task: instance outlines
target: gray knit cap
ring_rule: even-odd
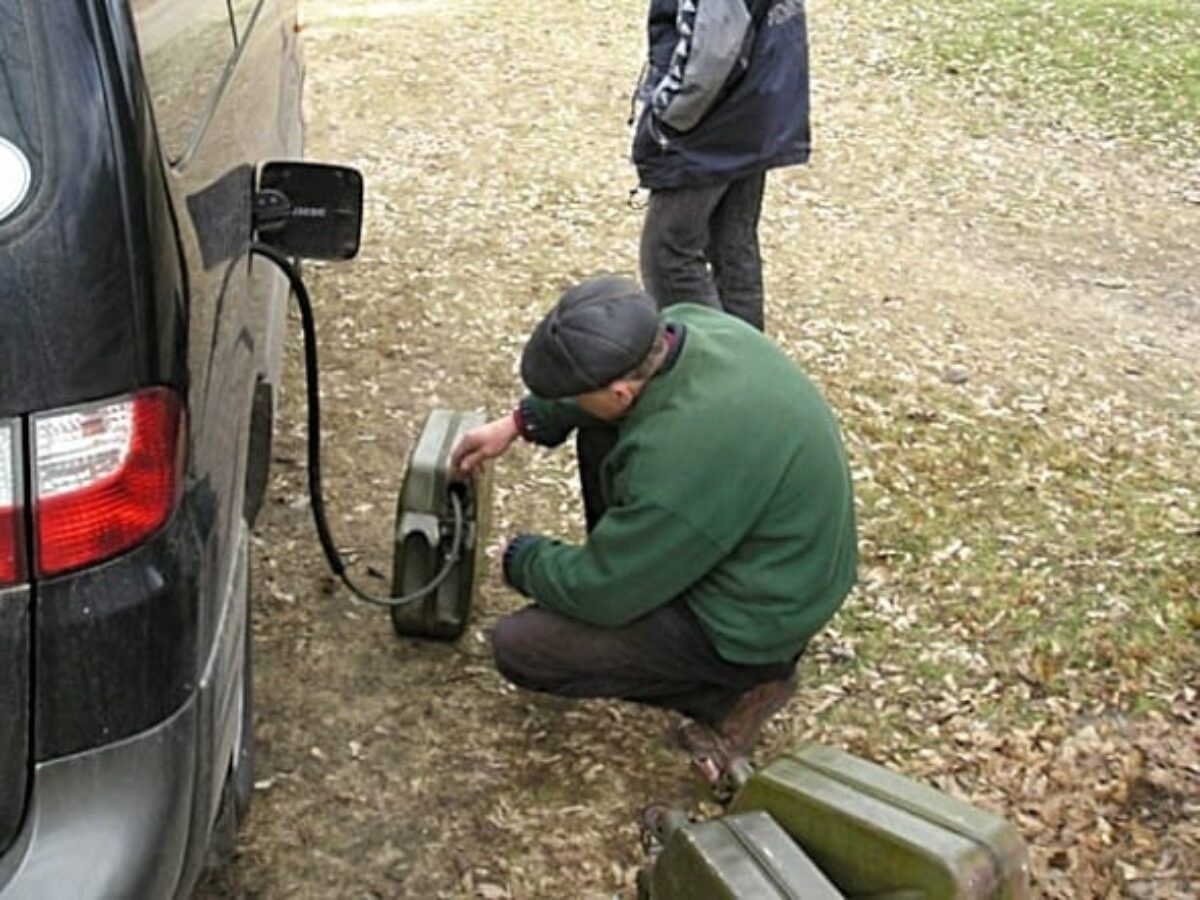
[[[633,279],[617,276],[603,276],[587,280],[566,291],[537,327],[524,348],[521,360],[521,377],[532,394],[548,399],[576,396],[602,387],[630,372],[646,358],[660,329],[659,316],[654,302]]]

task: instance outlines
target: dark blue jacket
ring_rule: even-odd
[[[810,152],[809,91],[806,17],[802,0],[651,0],[648,23],[649,53],[647,75],[639,91],[644,106],[636,128],[632,155],[643,187],[655,189],[701,186],[726,182],[775,167],[806,162]]]

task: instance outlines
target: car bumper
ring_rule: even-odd
[[[120,742],[35,766],[29,806],[22,833],[0,860],[0,900],[54,900],[58,898],[167,898],[175,894],[186,856],[192,807],[197,718],[195,695],[174,714],[156,727]]]

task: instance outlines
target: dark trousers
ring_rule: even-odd
[[[675,710],[714,726],[728,713],[740,695],[759,683],[785,678],[795,669],[795,661],[765,665],[738,665],[723,660],[684,601],[678,599],[625,626],[607,629],[587,625],[533,605],[501,620],[492,637],[496,665],[502,675],[521,688],[568,697],[621,699]]]
[[[758,228],[765,184],[765,173],[759,173],[728,183],[713,186],[651,191],[641,237],[640,262],[643,284],[660,308],[679,302],[701,303],[721,308],[763,331],[764,324],[762,263],[758,238]]]
[[[678,599],[625,626],[608,629],[582,623],[532,605],[502,620],[491,637],[497,668],[507,679],[522,688],[563,696],[622,699],[672,709],[709,724],[717,724],[741,694],[757,684],[786,677],[795,669],[795,661],[766,665],[738,665],[722,659],[685,601]],[[618,437],[615,428],[599,427],[578,430],[576,443],[588,532],[592,530],[603,515],[606,506],[600,483],[600,466]]]
[[[601,486],[600,473],[604,459],[616,444],[618,433],[616,427],[600,426],[579,428],[576,433],[576,448],[581,490],[585,514],[586,528],[589,533],[594,529],[606,507],[606,503]]]

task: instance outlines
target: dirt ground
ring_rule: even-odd
[[[943,420],[943,440],[970,446],[995,410],[1050,405],[1101,424],[1129,418],[1140,436],[1130,452],[1160,474],[1181,529],[1196,517],[1200,359],[1200,168],[1192,158],[1139,152],[1100,133],[1016,121],[977,131],[954,100],[906,77],[890,29],[877,27],[875,3],[812,1],[816,151],[811,166],[772,175],[763,222],[770,333],[820,382],[843,415],[863,502],[864,580],[854,602],[891,622],[925,616],[925,600],[888,584],[885,483],[916,494],[921,489],[883,449],[890,433],[871,417],[922,423],[967,389],[974,404]],[[635,271],[640,217],[626,154],[629,93],[643,58],[643,1],[485,3],[481,0],[324,0],[304,3],[308,157],[357,165],[367,177],[367,223],[359,260],[308,268],[321,334],[326,486],[336,538],[368,567],[390,572],[390,534],[406,453],[426,411],[438,405],[502,413],[520,393],[515,364],[524,336],[563,286],[595,271]],[[669,716],[615,703],[563,704],[515,692],[492,670],[485,632],[520,601],[490,572],[467,636],[451,646],[396,639],[385,613],[353,603],[326,572],[310,521],[304,477],[303,397],[298,342],[292,346],[268,503],[254,534],[258,789],[234,865],[203,884],[199,897],[628,897],[642,856],[634,820],[650,800],[675,801],[695,813],[713,813],[668,741]],[[905,657],[873,679],[847,670],[847,659],[888,656],[887,632],[869,638],[871,616],[831,632],[805,677],[806,688],[765,738],[763,757],[805,737],[848,747],[945,785],[1021,823],[1032,843],[1039,892],[1054,896],[1185,896],[1199,885],[1193,837],[1163,838],[1199,810],[1194,681],[1164,689],[1163,712],[1131,722],[1126,752],[1153,732],[1177,759],[1167,803],[1141,824],[1156,850],[1122,855],[1115,841],[1038,849],[1030,798],[1053,786],[1062,742],[1029,741],[1036,763],[964,770],[955,760],[984,758],[986,715],[957,709],[966,739],[923,727],[923,699],[895,700],[908,676]],[[579,536],[571,456],[519,448],[498,466],[492,554],[504,536],[525,529]],[[907,743],[872,718],[872,691],[910,710],[930,745]],[[1075,713],[1063,716],[1063,735],[1077,736]],[[927,566],[953,565],[956,547]]]

